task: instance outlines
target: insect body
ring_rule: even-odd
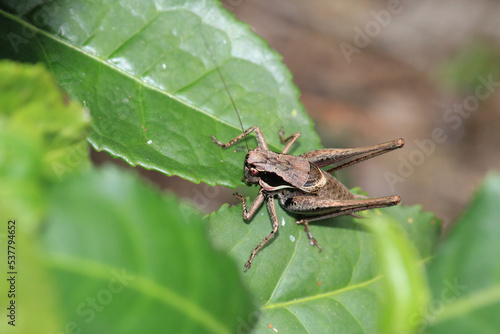
[[[274,197],[278,198],[280,204],[285,210],[299,215],[300,219],[295,222],[303,225],[312,246],[317,246],[321,252],[321,247],[313,237],[309,229],[309,222],[344,215],[353,215],[359,211],[396,205],[400,202],[400,196],[395,196],[376,198],[368,198],[354,194],[330,173],[404,146],[404,140],[400,139],[372,146],[348,149],[322,149],[308,152],[298,156],[287,155],[287,153],[293,144],[300,136],[299,131],[285,139],[281,130],[279,134],[282,142],[285,146],[281,153],[270,151],[259,127],[251,127],[238,136],[227,143],[222,143],[212,136],[214,142],[224,148],[230,147],[252,132],[256,135],[258,147],[248,152],[244,164],[245,182],[251,185],[260,185],[261,189],[250,207],[247,207],[245,198],[238,194],[234,194],[242,203],[244,220],[250,220],[265,200],[273,225],[272,230],[257,246],[252,252],[249,259],[245,264],[246,270],[250,268],[256,254],[274,235],[278,231],[279,224],[274,203]],[[320,169],[334,164],[339,164],[325,171]]]
[[[255,126],[248,129],[227,143],[220,142],[212,135],[213,142],[224,148],[230,147],[242,139],[252,132],[256,135],[258,146],[252,150],[248,149],[248,153],[245,159],[244,167],[245,181],[250,185],[260,185],[260,192],[248,209],[245,198],[238,194],[234,195],[242,202],[243,214],[243,219],[250,220],[265,201],[273,224],[272,230],[257,246],[251,253],[249,260],[245,263],[246,271],[250,268],[255,256],[262,247],[272,238],[279,228],[279,224],[274,202],[274,197],[278,197],[280,205],[285,209],[302,217],[295,223],[303,225],[312,246],[317,246],[321,252],[321,247],[313,237],[309,229],[309,222],[344,215],[355,215],[359,211],[396,205],[401,201],[399,196],[372,198],[352,194],[341,182],[331,175],[333,172],[404,146],[404,139],[399,139],[377,145],[359,148],[345,149],[322,149],[308,152],[298,156],[287,155],[287,153],[293,144],[300,136],[299,131],[284,139],[283,129],[279,133],[281,142],[285,145],[281,153],[271,152],[259,127]],[[226,91],[243,130],[242,122],[234,100],[231,95],[220,69],[201,29],[200,35]],[[325,171],[320,169],[334,164],[339,164]]]

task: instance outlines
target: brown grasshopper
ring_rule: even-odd
[[[283,129],[279,131],[280,140],[285,146],[281,153],[271,152],[259,127],[253,126],[245,131],[237,108],[220,70],[201,30],[201,36],[213,62],[239,120],[243,133],[226,143],[221,143],[212,135],[213,142],[224,148],[230,147],[244,138],[248,151],[244,164],[245,182],[250,185],[260,185],[261,189],[248,210],[245,198],[237,193],[233,194],[242,202],[244,220],[250,220],[261,206],[265,199],[273,225],[272,231],[263,239],[251,253],[249,260],[245,264],[245,271],[249,269],[256,255],[263,246],[272,238],[279,228],[279,224],[274,202],[274,197],[278,197],[280,205],[286,210],[303,217],[295,223],[303,225],[312,246],[316,245],[321,252],[321,247],[311,234],[309,227],[309,222],[345,215],[351,215],[356,216],[354,212],[396,205],[400,202],[400,196],[395,196],[376,198],[367,198],[363,196],[354,194],[331,174],[336,171],[404,146],[404,139],[399,139],[373,146],[347,149],[323,149],[311,151],[298,156],[288,155],[287,153],[293,144],[300,136],[300,131],[284,139]],[[254,131],[259,146],[250,151],[246,142],[246,136]],[[341,163],[325,171],[320,169],[337,163]]]
[[[235,196],[241,201],[243,210],[243,218],[247,220],[251,219],[265,200],[273,225],[273,229],[257,246],[251,253],[249,260],[245,264],[246,270],[249,269],[258,251],[272,238],[279,228],[279,224],[274,202],[274,197],[278,198],[280,205],[286,210],[303,217],[295,223],[303,225],[312,246],[316,245],[321,252],[321,247],[311,234],[309,227],[309,222],[345,215],[353,215],[360,211],[396,205],[400,202],[400,196],[393,196],[377,198],[369,198],[351,193],[348,188],[335,178],[331,173],[398,148],[404,147],[404,139],[399,139],[377,145],[358,148],[344,149],[321,149],[308,152],[298,156],[288,155],[287,153],[293,144],[300,136],[300,131],[286,138],[282,129],[279,133],[281,141],[285,146],[281,153],[271,152],[259,127],[253,126],[227,143],[221,143],[212,135],[213,142],[224,148],[230,147],[252,132],[256,135],[258,147],[248,152],[245,159],[244,166],[245,182],[250,185],[260,185],[261,189],[249,209],[244,197],[236,193]],[[325,171],[320,169],[336,163],[340,164]]]

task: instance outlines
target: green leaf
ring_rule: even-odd
[[[18,330],[32,328],[33,318],[42,323],[34,323],[49,332],[58,333],[72,328],[87,333],[156,333],[160,332],[233,333],[239,320],[247,317],[252,308],[247,292],[243,288],[233,262],[223,253],[214,251],[208,240],[198,212],[170,196],[163,198],[155,191],[140,182],[139,178],[109,167],[71,178],[55,186],[49,194],[50,210],[44,226],[37,234],[32,263],[19,261],[19,278],[35,264],[45,270],[34,279],[18,280],[18,305],[36,301],[36,307],[19,309]],[[37,299],[39,294],[31,295],[23,292],[48,283],[53,295],[46,299]],[[47,320],[38,318],[36,313],[48,303],[52,307],[57,324],[47,324]],[[20,249],[24,251],[28,245],[26,234],[17,236]],[[6,294],[2,294],[1,305],[6,304]],[[2,291],[7,291],[5,285],[2,280]],[[7,333],[5,326],[1,333]],[[32,333],[40,331],[24,330]]]
[[[365,218],[362,224],[356,222],[350,217],[341,217],[311,224],[311,232],[323,248],[321,254],[316,247],[311,247],[303,228],[295,224],[295,219],[276,204],[280,227],[274,239],[258,253],[251,267],[243,276],[248,287],[256,297],[260,310],[246,321],[259,317],[255,332],[269,333],[269,325],[280,332],[307,333],[337,332],[342,333],[376,333],[381,302],[386,300],[383,272],[377,261],[380,249],[375,246],[375,237],[364,226],[375,222]],[[206,217],[214,245],[224,250],[234,258],[243,270],[251,251],[271,230],[271,224],[266,208],[262,207],[250,222],[243,222],[240,206],[230,207],[224,204],[219,211]],[[407,228],[410,239],[415,240],[415,258],[429,255],[438,239],[439,224],[431,215],[424,213],[417,207],[397,207],[389,209],[379,210],[384,218],[400,217],[402,224],[413,224]],[[418,242],[426,239],[430,242]],[[244,328],[245,322],[240,325]]]
[[[44,192],[48,184],[60,180],[69,174],[84,170],[89,167],[89,158],[88,145],[85,139],[86,130],[89,126],[89,119],[81,106],[67,98],[56,86],[52,77],[42,65],[22,65],[4,59],[0,64],[0,90],[2,94],[0,101],[0,218],[4,221],[13,217],[23,220],[26,228],[32,228],[43,216],[45,196]]]
[[[379,209],[365,212],[361,221],[373,235],[381,269],[383,275],[382,280],[385,286],[384,297],[385,302],[382,309],[379,333],[411,333],[415,330],[422,315],[422,309],[426,308],[430,296],[425,272],[419,254],[430,254],[439,237],[439,226],[432,215],[428,213],[422,213],[420,207],[413,207],[388,209],[384,216]],[[422,262],[427,261],[430,257],[426,257]],[[414,243],[410,240],[409,235],[411,235]]]
[[[0,2],[0,24],[6,33],[0,36],[0,56],[25,61],[42,61],[48,65],[60,83],[72,97],[84,103],[91,111],[94,121],[89,140],[97,150],[104,150],[135,165],[158,170],[170,175],[178,175],[193,182],[204,182],[210,185],[218,184],[233,187],[241,185],[242,165],[246,149],[244,143],[225,151],[211,142],[210,134],[222,141],[229,141],[241,132],[240,125],[211,57],[212,53],[240,110],[244,127],[260,126],[273,150],[281,148],[278,131],[282,125],[287,134],[298,131],[303,134],[295,154],[319,147],[319,139],[312,129],[312,124],[298,99],[298,92],[291,80],[291,75],[281,62],[280,57],[261,39],[252,33],[250,27],[239,22],[216,1],[164,1],[148,2],[122,1],[62,2],[34,3],[28,2],[14,3],[4,0]],[[255,147],[255,138],[248,145]],[[208,45],[204,46],[203,35]]]
[[[421,328],[428,324],[427,333],[497,333],[500,326],[498,315],[500,311],[500,242],[500,226],[498,218],[500,214],[499,200],[500,196],[500,173],[496,172],[488,175],[479,187],[470,206],[456,223],[429,267],[429,277],[433,298],[429,306],[427,317],[420,322]]]

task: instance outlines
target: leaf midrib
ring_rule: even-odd
[[[474,294],[458,299],[456,302],[446,305],[443,310],[430,322],[429,327],[434,325],[452,318],[458,318],[463,315],[469,314],[474,311],[495,303],[500,302],[500,284],[496,284],[487,289],[480,290]]]
[[[292,305],[305,302],[312,301],[317,299],[326,298],[348,291],[353,290],[357,288],[361,288],[370,285],[385,276],[382,275],[377,275],[371,279],[354,285],[350,285],[340,289],[316,295],[299,298],[294,299],[290,301],[276,303],[266,304],[260,308],[263,310],[278,308],[283,308]],[[416,265],[422,265],[427,262],[431,260],[433,256],[428,257],[424,258],[417,262]],[[499,299],[500,301],[500,286],[498,286]]]
[[[188,299],[165,286],[163,286],[152,280],[137,273],[133,273],[134,277],[127,286],[132,288],[139,292],[172,308],[176,309],[188,317],[201,324],[213,333],[231,333],[230,329],[228,328],[211,314],[206,311]],[[110,280],[109,273],[115,270],[119,272],[120,268],[111,266],[94,261],[55,253],[51,253],[46,256],[44,260],[47,266],[61,270],[75,273],[82,276],[90,277],[102,280]]]
[[[128,78],[129,78],[136,82],[140,85],[146,87],[170,98],[211,118],[225,125],[234,129],[240,130],[239,127],[213,115],[188,102],[160,89],[141,80],[127,72],[102,59],[87,52],[83,49],[71,44],[64,40],[37,27],[22,19],[3,10],[0,10],[0,14],[48,38],[80,53],[111,69],[116,71]]]
[[[277,308],[281,308],[296,304],[301,303],[312,301],[319,299],[326,298],[348,291],[367,286],[375,282],[384,276],[379,275],[371,279],[354,285],[347,286],[343,288],[328,292],[306,297],[298,298],[294,299],[290,301],[268,304],[260,308],[263,310],[265,310]]]

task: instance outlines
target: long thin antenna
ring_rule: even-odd
[[[250,151],[248,145],[246,136],[242,121],[240,115],[239,111],[233,98],[229,90],[225,80],[220,69],[210,48],[208,44],[202,29],[200,27],[200,32],[204,45],[207,50],[214,65],[227,93],[233,107],[236,113],[243,133],[247,150],[248,151]]]

